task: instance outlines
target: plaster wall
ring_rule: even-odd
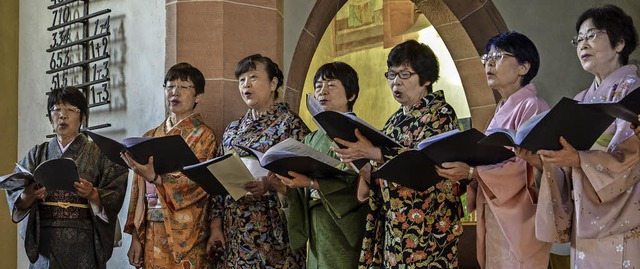
[[[493,0],[509,29],[520,32],[528,36],[537,47],[540,54],[541,62],[538,75],[533,81],[538,88],[539,94],[551,105],[557,103],[563,96],[572,97],[580,91],[589,87],[593,80],[594,76],[583,70],[577,57],[576,48],[570,44],[571,38],[576,35],[575,24],[580,14],[590,7],[602,6],[606,4],[612,4],[617,5],[633,18],[636,30],[640,30],[640,3],[636,0],[617,0],[603,1],[597,0],[567,1],[540,0],[535,2],[520,0]],[[629,59],[640,60],[640,50],[636,49]]]
[[[90,4],[90,13],[106,8],[111,9],[111,34],[109,51],[111,55],[110,71],[112,82],[110,86],[112,97],[112,104],[90,110],[90,126],[103,123],[112,123],[111,127],[98,131],[104,134],[119,139],[131,136],[141,136],[146,130],[156,127],[164,118],[164,100],[162,86],[164,76],[166,24],[165,1],[147,0],[128,1],[124,0],[92,0]],[[45,136],[52,132],[52,128],[46,116],[46,92],[50,87],[51,76],[44,73],[49,69],[50,54],[45,51],[51,43],[51,35],[46,29],[51,26],[53,19],[52,12],[46,8],[51,1],[40,1],[20,0],[20,23],[21,27],[19,36],[20,46],[19,66],[18,127],[19,134],[17,158],[21,159],[33,146],[48,140]],[[112,258],[107,265],[108,268],[130,268],[126,255],[130,242],[129,236],[125,234],[122,243],[122,247],[115,248]],[[28,268],[28,262],[22,244],[22,239],[18,239],[18,268]],[[121,222],[125,221],[129,197],[127,196],[119,217]]]

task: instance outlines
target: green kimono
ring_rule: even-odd
[[[288,189],[289,208],[287,213],[288,227],[292,250],[297,250],[306,247],[308,242],[308,268],[356,268],[358,263],[368,207],[358,201],[356,192],[358,180],[356,173],[340,178],[328,178],[318,179],[320,191],[312,191],[308,188]],[[332,141],[324,132],[319,130],[304,137],[303,143],[319,151],[335,158],[335,153],[331,151]],[[345,165],[344,170],[349,169]]]

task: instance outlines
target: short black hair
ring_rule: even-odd
[[[73,86],[65,86],[67,87],[58,88],[51,91],[48,98],[47,107],[47,115],[51,123],[52,122],[51,111],[56,104],[68,104],[77,108],[80,109],[81,119],[81,123],[86,120],[88,120],[89,109],[88,106],[88,102],[84,94],[77,88]]]
[[[620,64],[624,66],[628,64],[630,54],[635,50],[638,45],[638,35],[633,23],[633,19],[620,8],[614,5],[604,5],[606,6],[590,8],[580,15],[576,23],[576,33],[579,33],[580,27],[586,20],[591,19],[594,26],[598,29],[605,30],[613,49],[619,41],[624,41],[625,44],[623,50],[619,53],[620,57]]]
[[[204,76],[201,71],[196,68],[190,64],[185,62],[184,62],[173,65],[168,71],[165,76],[164,81],[164,86],[168,82],[178,79],[185,81],[190,80],[193,82],[196,95],[203,94],[205,89],[205,80]]]
[[[524,75],[520,86],[524,86],[530,83],[533,78],[537,75],[539,69],[540,61],[538,50],[532,41],[526,36],[520,33],[513,31],[507,31],[499,34],[491,38],[487,44],[484,52],[487,53],[494,47],[509,53],[513,54],[517,61],[521,65],[527,62],[530,64],[530,68],[527,74]]]
[[[274,93],[274,98],[278,97],[278,90],[283,84],[284,77],[283,73],[276,63],[272,61],[269,57],[263,56],[260,54],[254,54],[243,59],[239,61],[235,70],[235,76],[237,80],[241,75],[249,71],[256,70],[256,61],[264,64],[270,82],[274,77],[278,79],[276,90]]]
[[[356,100],[357,100],[359,92],[359,80],[357,72],[353,69],[350,65],[343,62],[336,61],[336,62],[327,63],[321,66],[317,71],[314,77],[314,85],[318,80],[323,79],[327,80],[330,79],[336,79],[340,81],[344,87],[348,103],[347,103],[349,111],[352,111]],[[352,101],[348,100],[349,98],[356,96]]]
[[[389,68],[404,65],[410,66],[418,74],[420,85],[423,85],[428,81],[432,82],[427,87],[428,92],[432,92],[432,86],[439,78],[439,64],[438,59],[430,47],[414,40],[409,40],[394,47],[390,52],[387,59],[387,67]]]

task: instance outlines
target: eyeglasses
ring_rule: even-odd
[[[586,40],[587,41],[591,42],[596,38],[598,34],[602,33],[606,33],[606,31],[604,30],[590,30],[592,31],[588,31],[585,36],[576,35],[571,39],[571,43],[572,45],[577,47],[580,43]]]
[[[82,111],[78,108],[74,107],[57,107],[55,106],[50,109],[50,113],[54,116],[58,116],[62,114],[63,113],[66,115],[79,113]]]
[[[480,57],[481,62],[485,65],[491,60],[495,61],[494,62],[500,61],[505,57],[503,56],[508,56],[515,57],[515,55],[507,52],[501,51],[497,52],[496,52],[484,54]]]
[[[405,70],[404,70],[397,73],[393,71],[388,71],[384,73],[385,77],[389,80],[392,80],[396,78],[396,76],[398,76],[402,79],[407,79],[413,75],[418,73]]]
[[[182,91],[187,90],[191,88],[195,88],[195,86],[191,85],[187,86],[171,85],[163,85],[164,90],[167,91],[173,91],[175,89]]]

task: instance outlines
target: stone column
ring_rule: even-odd
[[[207,124],[214,130],[219,141],[227,124],[243,115],[248,109],[242,100],[238,91],[238,85],[234,73],[236,65],[241,59],[252,54],[259,53],[272,59],[281,66],[283,59],[283,35],[284,7],[283,0],[246,0],[176,1],[167,1],[167,30],[165,70],[177,62],[188,62],[202,71],[206,80],[204,100],[196,107],[196,111],[202,114]]]

